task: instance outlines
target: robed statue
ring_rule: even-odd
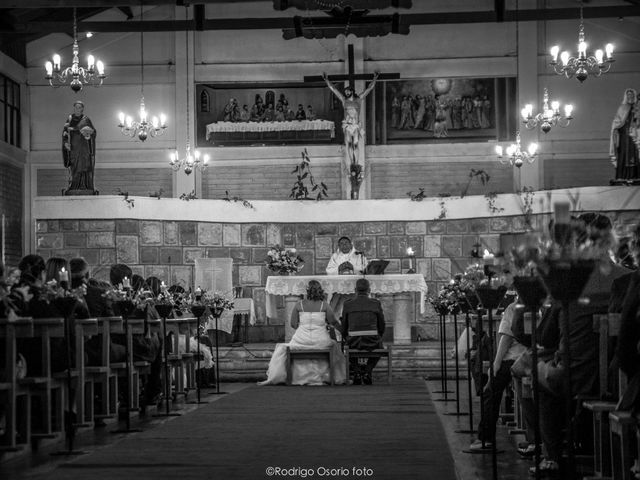
[[[618,108],[612,122],[610,140],[610,158],[616,170],[615,178],[611,183],[616,184],[635,183],[640,180],[640,160],[639,156],[640,138],[640,116],[638,95],[635,89],[627,88],[624,93],[621,104]]]
[[[64,191],[64,195],[93,195],[97,193],[94,188],[95,149],[96,131],[89,117],[84,114],[84,103],[77,99],[74,103],[74,112],[68,116],[67,121],[64,125],[62,135],[62,153],[64,166],[69,170],[69,187]]]

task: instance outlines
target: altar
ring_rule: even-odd
[[[319,281],[329,300],[334,293],[350,294],[355,292],[355,283],[363,275],[320,275],[318,276],[269,276],[265,285],[266,299],[266,313],[268,318],[277,318],[276,300],[279,295],[284,297],[284,311],[285,341],[289,342],[295,330],[289,324],[291,313],[295,304],[305,292],[309,281],[313,279]],[[414,294],[420,294],[420,314],[424,313],[427,285],[422,274],[387,274],[385,275],[369,275],[365,276],[370,283],[372,294],[392,296],[393,308],[393,336],[395,345],[406,345],[411,343],[411,319],[409,315]]]

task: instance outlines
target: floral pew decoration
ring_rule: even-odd
[[[268,269],[280,275],[290,275],[299,272],[304,266],[304,259],[298,255],[295,248],[286,248],[276,245],[271,247],[267,253],[266,266]]]

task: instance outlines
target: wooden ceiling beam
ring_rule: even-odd
[[[139,21],[80,21],[78,25],[79,31],[105,32],[151,32],[197,30],[240,30],[293,28],[293,17],[281,17],[279,18],[229,18],[209,19],[199,18],[197,22],[193,20]],[[473,23],[496,23],[496,14],[495,9],[481,12],[452,12],[400,14],[400,25],[460,24]],[[504,14],[504,22],[578,19],[578,13],[574,7],[553,9],[506,10]],[[72,32],[72,22],[44,22],[32,21],[27,23],[15,23],[12,30],[1,29],[0,34],[45,34],[57,32]],[[589,7],[584,9],[584,18],[608,18],[640,16],[640,6],[627,5],[615,7]],[[310,19],[310,24],[319,24],[326,25],[331,22],[331,17],[315,17]],[[379,17],[387,20],[388,16],[367,15],[362,18],[364,22],[375,23]]]
[[[80,7],[103,8],[115,8],[125,6],[144,6],[175,5],[218,4],[241,2],[264,2],[272,0],[176,0],[140,0],[136,1],[128,0],[4,0],[1,2],[2,8],[19,8],[23,9],[40,8],[65,8]]]

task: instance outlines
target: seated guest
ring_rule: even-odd
[[[332,255],[326,268],[327,275],[336,275],[359,274],[364,273],[367,265],[367,261],[363,253],[355,250],[349,237],[343,236],[338,241],[338,251]],[[339,319],[341,315],[344,302],[353,295],[347,294],[335,293],[330,300],[330,306]]]
[[[335,383],[345,383],[345,360],[338,343],[331,339],[327,330],[327,325],[336,326],[338,322],[325,298],[325,293],[318,281],[312,279],[307,286],[306,299],[299,301],[294,308],[291,317],[291,326],[296,330],[289,344],[281,343],[277,344],[270,361],[267,373],[267,380],[258,383],[261,385],[285,383],[286,379],[286,347],[289,346],[292,350],[317,349],[332,348],[334,357],[334,369],[333,374]],[[292,384],[299,385],[322,385],[330,380],[329,365],[326,360],[314,359],[294,362],[292,366]]]
[[[620,368],[628,377],[629,385],[637,381],[640,374],[640,325],[640,268],[618,279],[621,284],[626,283],[625,293],[620,304],[621,323],[618,343],[615,354]],[[635,229],[630,245],[630,250],[636,265],[640,265],[640,224]],[[637,406],[638,399],[636,397],[635,402]]]
[[[526,348],[516,340],[512,327],[514,318],[516,314],[516,300],[506,307],[501,319],[498,330],[498,345],[493,364],[493,376],[484,388],[483,403],[483,410],[484,415],[480,420],[478,428],[478,439],[470,445],[470,450],[475,450],[492,445],[501,402],[504,391],[511,384],[511,369],[516,359],[525,352]]]
[[[105,295],[109,287],[99,286],[98,282],[94,282],[90,281],[89,272],[89,266],[84,258],[72,258],[69,263],[69,267],[71,276],[71,288],[77,288],[84,285],[85,289],[85,300],[89,313],[91,317],[109,317],[114,316],[113,306],[111,300]],[[85,348],[88,364],[92,366],[100,365],[102,361],[102,335],[94,335],[85,342]],[[115,343],[111,340],[110,355],[111,362],[121,362],[125,360],[125,353],[124,346]]]
[[[45,282],[48,282],[54,280],[60,285],[60,274],[63,267],[66,272],[69,272],[69,267],[66,259],[59,257],[51,257],[45,261],[45,267],[46,273]],[[68,278],[64,281],[68,281]]]
[[[144,396],[147,403],[154,403],[162,390],[161,385],[161,378],[162,358],[161,354],[162,346],[161,338],[156,334],[151,335],[139,334],[133,336],[133,357],[134,361],[146,361],[150,363],[150,373],[144,386]],[[110,281],[113,286],[117,286],[122,284],[125,277],[132,278],[132,272],[131,268],[124,264],[114,264],[110,270]],[[146,310],[136,309],[130,318],[146,318]],[[126,340],[124,335],[113,335],[113,342],[123,345]],[[115,314],[120,314],[115,304],[114,308]]]
[[[355,289],[356,297],[345,301],[342,316],[342,334],[346,344],[351,348],[361,350],[372,350],[383,348],[382,338],[385,328],[385,323],[383,311],[380,302],[376,299],[369,298],[370,290],[369,280],[362,278],[356,281]],[[352,358],[350,368],[353,373],[353,384],[357,385],[363,382],[368,385],[372,384],[372,371],[380,358],[367,358],[367,365],[359,366],[357,358]]]
[[[552,361],[538,363],[540,391],[541,430],[546,456],[540,466],[541,471],[548,473],[558,470],[562,451],[563,428],[566,416],[574,412],[563,412],[565,388],[570,388],[572,396],[592,396],[596,394],[598,365],[598,335],[593,328],[593,314],[607,314],[610,293],[614,279],[623,274],[625,269],[613,264],[606,254],[599,261],[609,268],[594,268],[582,293],[583,297],[589,298],[589,302],[572,301],[569,305],[569,331],[565,333],[561,321],[559,349]],[[579,239],[605,246],[610,242],[612,226],[608,217],[600,214],[588,213],[579,216],[586,234]],[[567,366],[563,364],[564,351],[570,346],[571,364]],[[571,368],[571,386],[564,383],[564,368]]]

